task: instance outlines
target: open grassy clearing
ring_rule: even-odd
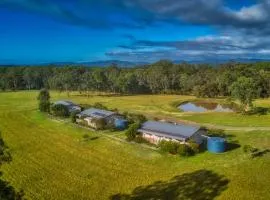
[[[29,199],[107,199],[111,196],[120,193],[130,194],[137,186],[147,186],[161,180],[164,185],[155,184],[157,198],[165,191],[164,187],[168,186],[172,190],[181,191],[182,195],[191,199],[195,199],[198,192],[198,186],[209,192],[205,197],[221,199],[270,199],[270,153],[266,154],[262,157],[253,159],[248,158],[240,148],[218,155],[211,154],[206,152],[187,159],[180,158],[176,156],[164,155],[150,149],[142,148],[138,145],[129,144],[114,140],[99,134],[64,123],[53,121],[36,111],[35,92],[18,92],[16,93],[0,93],[0,128],[6,142],[10,149],[13,159],[11,163],[3,166],[4,178],[9,181],[18,189],[23,189]],[[160,110],[168,112],[171,108],[169,103],[177,100],[180,96],[150,96],[110,97],[106,98],[97,96],[89,99],[76,96],[71,96],[74,101],[84,103],[93,103],[99,101],[112,108],[116,107],[120,110],[130,110],[137,107],[137,111],[142,111],[147,108],[154,113]],[[241,145],[248,144],[261,148],[270,148],[270,132],[255,131],[251,132],[230,132],[232,139]],[[85,142],[81,136],[86,133],[96,139]],[[179,176],[178,181],[179,185],[175,188],[171,181],[175,176]],[[215,185],[222,182],[217,175],[223,176],[227,180],[226,184]],[[66,95],[58,96],[58,93],[53,93],[53,99],[66,98]],[[141,193],[146,194],[149,190],[143,189]],[[207,172],[205,177],[201,175],[201,171]],[[161,100],[166,101],[166,106]],[[189,174],[183,176],[184,172]],[[182,97],[187,99],[191,97]]]
[[[242,114],[234,113],[216,113],[212,112],[204,113],[183,113],[178,110],[175,106],[183,102],[197,99],[192,96],[166,95],[150,95],[128,96],[119,96],[114,97],[108,96],[98,96],[96,95],[89,98],[81,96],[75,96],[79,94],[75,94],[70,97],[72,99],[76,102],[87,104],[92,104],[96,102],[100,102],[105,105],[112,109],[116,108],[122,111],[138,112],[155,117],[156,116],[164,116],[173,117],[177,119],[181,119],[188,120],[200,123],[212,124],[229,126],[244,127],[266,127],[270,126],[270,114],[264,115],[249,115],[243,116]],[[270,107],[270,99],[263,99],[255,101],[255,105],[268,108]],[[65,94],[53,93],[54,100],[55,99],[67,98]],[[213,101],[220,102],[224,102],[224,99],[216,99]]]
[[[154,117],[161,117],[163,116],[172,117],[176,119],[193,121],[199,123],[219,125],[241,127],[270,127],[270,114],[262,115],[243,115],[236,113],[215,113],[211,112],[203,113],[184,113],[179,111],[176,106],[183,102],[197,99],[192,96],[166,95],[149,95],[125,96],[93,95],[88,98],[77,93],[71,93],[71,97],[67,97],[66,93],[52,92],[51,91],[52,101],[62,99],[70,99],[77,103],[86,104],[92,104],[99,102],[112,109],[116,108],[120,111],[136,112],[145,114]],[[5,93],[0,93],[0,95],[3,95],[9,99],[5,102],[5,100],[0,107],[10,106],[8,104],[16,105],[18,109],[24,109],[26,106],[17,100],[20,98],[22,102],[27,98],[27,103],[27,107],[35,108],[37,103],[36,100],[37,92],[29,91],[27,92]],[[270,99],[261,99],[255,101],[255,105],[261,107],[270,108]],[[224,99],[213,99],[217,102],[224,102]]]

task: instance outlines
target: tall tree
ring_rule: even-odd
[[[41,90],[40,91],[40,92],[37,98],[39,101],[39,110],[42,112],[50,112],[50,95],[48,90],[47,89],[43,89]]]
[[[258,96],[258,90],[254,81],[252,78],[243,77],[239,77],[236,82],[235,82],[231,85],[230,89],[232,96],[233,97],[239,100],[244,110],[247,111],[251,108],[253,104],[252,103],[254,99]]]

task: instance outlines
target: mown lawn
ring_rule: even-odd
[[[206,152],[190,158],[186,159],[175,156],[159,154],[159,152],[136,145],[113,140],[97,133],[75,127],[70,124],[53,121],[36,110],[36,92],[17,92],[15,93],[0,93],[0,128],[4,139],[9,147],[13,159],[10,164],[5,164],[2,168],[4,179],[9,181],[17,190],[23,189],[28,199],[77,199],[108,199],[114,195],[118,197],[132,193],[139,199],[146,199],[150,196],[162,199],[169,195],[170,199],[230,199],[270,199],[270,153],[266,154],[259,158],[251,159],[243,153],[242,149],[238,148],[223,154],[213,154]],[[93,97],[88,99],[78,96],[72,96],[71,99],[84,103],[91,103],[99,101],[112,108],[116,107],[120,110],[136,109],[142,111],[147,109],[154,112],[170,112],[170,103],[179,100],[180,96],[138,96],[116,97]],[[232,140],[242,145],[249,144],[263,149],[270,148],[270,132],[256,131],[252,132],[230,132]],[[82,137],[85,133],[96,139],[85,142]],[[68,98],[64,95],[58,96],[58,93],[52,93],[53,99]],[[184,100],[192,97],[183,97]],[[166,105],[161,101],[165,101]]]

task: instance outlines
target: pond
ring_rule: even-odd
[[[226,105],[219,104],[214,102],[187,102],[182,104],[178,107],[181,111],[186,112],[201,112],[199,113],[206,112],[233,112],[233,110],[230,106]]]

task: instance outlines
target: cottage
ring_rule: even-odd
[[[138,129],[138,132],[142,134],[142,138],[143,137],[147,140],[152,143],[157,144],[162,140],[173,141],[184,143],[186,143],[190,140],[192,140],[199,144],[201,144],[202,143],[204,139],[202,135],[206,132],[205,131],[196,126],[181,124],[174,124],[165,122],[149,121],[148,121],[143,124],[142,125],[140,129]]]
[[[55,102],[54,105],[63,105],[67,107],[70,113],[75,112],[81,112],[82,108],[79,106],[70,101],[65,100],[62,100]]]
[[[103,110],[95,108],[91,108],[85,110],[79,114],[77,116],[77,120],[75,120],[79,123],[85,123],[89,126],[93,128],[99,129],[100,127],[104,125],[108,125],[113,124],[118,115],[117,114],[117,113],[111,111]]]

